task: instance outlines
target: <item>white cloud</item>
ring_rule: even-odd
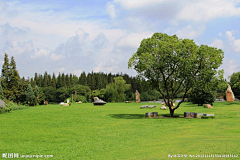
[[[197,21],[206,21],[210,20],[214,18],[225,17],[236,16],[240,16],[240,8],[235,6],[240,2],[235,1],[223,0],[202,0],[200,1],[187,1],[189,2],[185,4],[185,6],[177,16],[177,19],[183,20],[187,20],[192,21],[190,20]]]
[[[239,70],[239,68],[237,64],[236,60],[227,58],[224,58],[223,63],[219,68],[220,69],[224,69],[224,77],[227,78],[233,74],[234,72],[238,72]]]
[[[144,32],[146,33],[132,33],[125,36],[119,39],[115,44],[115,50],[118,52],[123,53],[127,51],[136,51],[139,46],[141,42],[144,38],[147,38],[152,36],[152,33],[148,32]]]
[[[213,43],[209,45],[215,47],[219,49],[222,49],[223,48],[223,44],[224,42],[220,39],[215,39]]]
[[[113,73],[119,71],[118,69],[119,69],[118,63],[118,59],[111,58],[107,61],[109,62],[103,63],[98,64],[98,66],[93,68],[93,71],[96,72],[104,71],[105,72],[111,72]]]
[[[176,33],[177,36],[181,38],[191,38],[189,39],[195,38],[202,34],[205,30],[207,28],[203,25],[197,26],[196,27],[191,25],[187,25],[187,26],[180,28]]]
[[[11,42],[7,41],[5,43],[4,49],[3,47],[4,52],[14,55],[27,54],[31,55],[31,54],[33,51],[33,45],[32,41],[22,42],[23,43],[15,41]]]
[[[111,18],[115,18],[116,15],[115,10],[115,6],[112,2],[108,2],[106,6],[106,11],[110,16]]]
[[[51,53],[51,59],[55,61],[62,59],[64,59],[66,57],[62,55],[57,55],[53,53],[52,55]]]
[[[0,13],[5,11],[5,9],[6,5],[4,1],[0,1]]]
[[[83,71],[80,69],[76,69],[78,70],[74,70],[73,73],[75,75],[79,76]]]
[[[115,3],[120,3],[124,8],[129,9],[134,9],[143,8],[147,6],[153,6],[159,4],[157,5],[161,4],[161,2],[167,1],[165,0],[140,0],[142,1],[136,0],[114,0]]]
[[[58,72],[64,72],[65,71],[65,67],[60,67],[62,68],[58,68]]]
[[[234,45],[235,49],[236,52],[240,52],[240,39],[238,39],[234,41]]]
[[[41,49],[37,48],[38,49],[34,49],[34,51],[33,55],[29,56],[34,59],[38,58],[42,56],[48,56],[50,52],[50,50],[46,48],[45,49]]]
[[[94,50],[99,50],[106,47],[108,43],[108,39],[106,37],[103,33],[101,33],[98,35],[97,36],[92,42]]]
[[[238,32],[235,30],[231,30],[233,31],[226,31],[226,35],[228,39],[230,44],[234,50],[236,52],[240,52],[240,39],[236,39],[233,35]]]

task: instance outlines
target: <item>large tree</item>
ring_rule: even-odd
[[[176,35],[170,36],[166,34],[159,33],[155,33],[151,38],[143,39],[136,53],[133,54],[128,63],[129,68],[133,68],[137,71],[139,78],[145,79],[149,80],[151,85],[155,88],[159,90],[163,97],[165,102],[171,102],[167,103],[170,111],[170,115],[174,117],[174,112],[180,105],[183,101],[188,91],[200,81],[205,81],[206,82],[210,81],[215,74],[218,67],[222,64],[223,56],[223,51],[219,49],[205,45],[198,46],[193,40],[185,39],[179,39]],[[183,96],[181,100],[176,107],[173,107],[173,100],[174,96],[182,92],[183,92]]]

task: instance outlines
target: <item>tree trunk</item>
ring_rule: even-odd
[[[172,118],[174,115],[174,110],[172,109],[170,109],[170,114]]]

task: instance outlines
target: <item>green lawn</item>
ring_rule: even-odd
[[[15,110],[10,113],[0,114],[0,158],[2,158],[2,153],[18,153],[19,157],[25,155],[53,155],[53,159],[61,160],[78,159],[83,160],[87,159],[100,160],[125,160],[144,160],[175,159],[220,159],[218,158],[191,158],[190,156],[213,154],[229,154],[238,155],[238,158],[219,158],[222,159],[240,159],[240,102],[215,102],[212,110],[188,103],[184,103],[174,113],[183,115],[183,112],[214,113],[216,119],[196,119],[174,118],[144,118],[145,112],[157,112],[160,114],[168,114],[169,110],[160,110],[161,104],[156,104],[158,108],[152,109],[139,109],[142,104],[136,103],[109,103],[105,106],[93,106],[93,104],[76,104],[66,107],[58,105],[39,106],[21,110]],[[188,158],[169,158],[168,155],[178,155],[186,154]]]

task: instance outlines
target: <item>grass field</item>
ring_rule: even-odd
[[[107,103],[106,106],[93,106],[93,104],[76,104],[66,107],[58,105],[39,106],[21,110],[15,110],[10,113],[0,114],[0,158],[5,159],[1,156],[6,152],[11,158],[11,153],[19,153],[19,156],[36,155],[51,156],[47,159],[68,160],[86,160],[90,159],[97,160],[140,160],[181,159],[240,159],[240,102],[215,102],[212,109],[210,109],[184,102],[174,113],[183,115],[183,112],[214,113],[216,119],[196,119],[174,118],[144,118],[144,114],[148,112],[158,112],[158,114],[168,114],[169,110],[160,110],[161,104],[156,104],[158,108],[152,109],[139,109],[142,104],[136,103]],[[237,155],[237,158],[193,158],[189,156],[208,155],[211,154],[217,154],[221,155],[230,154]],[[175,155],[181,158],[168,157]],[[181,156],[186,154],[187,158]],[[31,160],[36,158],[27,158]]]

